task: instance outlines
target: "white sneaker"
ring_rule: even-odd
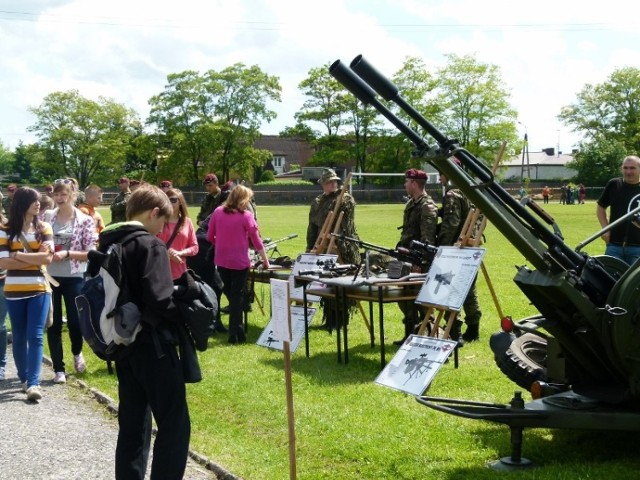
[[[63,384],[66,383],[66,376],[64,372],[55,372],[53,380],[53,383],[59,384]]]
[[[6,374],[5,371],[5,367],[0,367],[0,381],[4,381],[5,379]]]
[[[36,401],[36,402],[42,399],[42,392],[39,386],[35,385],[28,388],[26,394],[27,392],[27,399],[31,401]]]
[[[77,373],[82,373],[86,371],[86,364],[82,353],[81,353],[77,355],[74,355],[74,367]]]

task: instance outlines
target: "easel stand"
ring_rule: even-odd
[[[418,331],[418,335],[425,336],[425,334],[430,337],[439,338],[439,330],[442,319],[446,314],[447,318],[442,338],[445,339],[450,339],[450,332],[453,325],[459,312],[454,310],[438,307],[434,305],[427,305],[427,310]],[[459,361],[459,344],[457,344],[454,350],[454,368],[458,369]],[[435,319],[433,322],[429,321],[436,312]],[[427,333],[427,327],[430,327],[430,331]]]

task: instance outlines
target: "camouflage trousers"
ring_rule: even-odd
[[[480,321],[482,314],[480,308],[478,296],[476,286],[476,279],[472,284],[468,294],[463,303],[463,307],[465,316],[465,322],[467,326],[478,325]]]

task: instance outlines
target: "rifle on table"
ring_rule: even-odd
[[[299,237],[297,236],[299,235],[294,233],[280,239],[276,240],[271,240],[270,238],[266,238],[263,242],[265,252],[272,251],[271,256],[276,253],[280,253],[278,249],[277,244],[282,242]]]
[[[409,248],[401,247],[394,249],[384,247],[374,244],[362,241],[361,240],[343,235],[332,234],[337,238],[344,241],[348,241],[356,243],[360,247],[369,250],[375,251],[392,257],[402,262],[406,262],[416,266],[425,266],[431,263],[438,249],[435,246],[415,240],[411,241]]]

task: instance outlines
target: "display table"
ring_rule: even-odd
[[[354,279],[350,276],[331,278],[327,278],[315,276],[295,276],[295,281],[303,286],[303,303],[306,311],[308,294],[326,299],[335,300],[336,310],[344,309],[349,300],[369,302],[371,347],[375,347],[375,337],[373,316],[374,310],[373,304],[378,303],[378,316],[380,336],[381,366],[383,369],[386,364],[384,336],[384,304],[415,300],[424,281],[425,274],[412,274],[399,279],[390,279],[385,275]],[[342,363],[342,353],[344,349],[344,364],[348,363],[348,327],[346,323],[336,327],[337,350],[338,362]],[[305,344],[308,357],[308,323],[305,316]],[[316,282],[322,282],[325,286],[321,288],[312,287],[308,288],[310,284]]]

